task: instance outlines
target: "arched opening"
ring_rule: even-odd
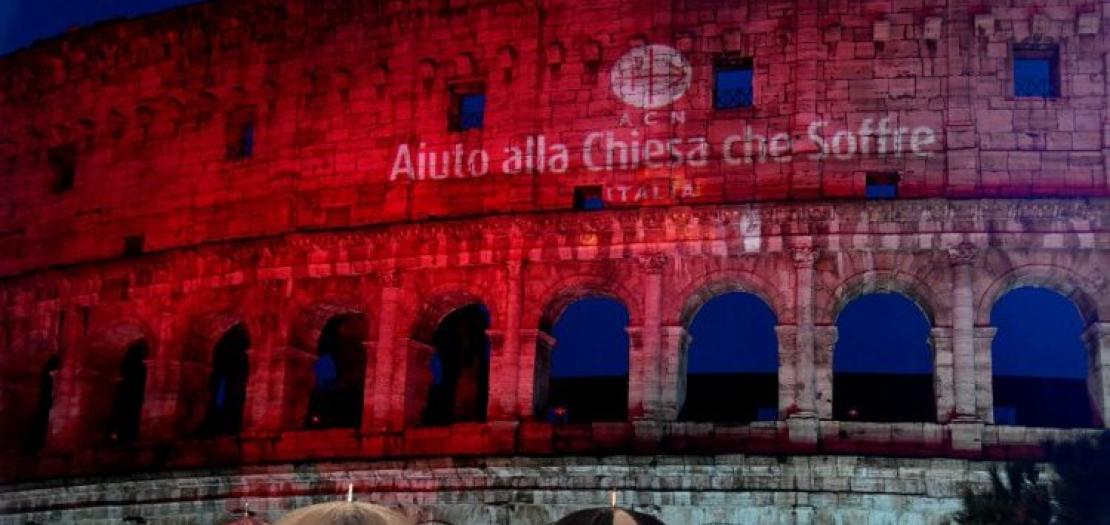
[[[356,428],[361,424],[366,366],[365,342],[367,335],[367,325],[364,314],[352,313],[333,316],[326,322],[317,342],[317,356],[312,366],[313,376],[313,388],[310,396],[305,423],[308,428]]]
[[[1059,293],[1046,288],[1020,287],[1006,293],[995,304],[991,312],[991,324],[998,329],[992,344],[992,382],[995,424],[1071,428],[1098,426],[1087,385],[1088,353],[1081,339],[1085,323],[1074,303]]]
[[[31,417],[24,442],[24,448],[27,453],[34,453],[40,451],[45,445],[49,430],[50,416],[54,404],[55,386],[55,380],[61,364],[59,356],[55,355],[50,357],[41,372],[38,381],[38,389],[34,411]]]
[[[691,421],[734,422],[771,421],[778,419],[778,343],[775,328],[777,322],[775,314],[763,300],[751,293],[732,292],[715,296],[699,309],[687,328],[690,339],[687,350],[687,369],[685,402],[680,413],[680,419]]]
[[[545,413],[537,415],[555,423],[609,421],[625,421],[628,413],[629,341],[628,331],[629,314],[623,303],[607,297],[587,297],[575,301],[565,308],[551,327],[551,333],[555,342],[550,354],[549,370],[538,372],[548,374],[548,401],[542,409]]]
[[[930,336],[930,322],[922,311],[913,301],[898,293],[873,293],[858,297],[846,306],[837,318],[838,337],[833,358],[833,411],[835,419],[883,422],[923,422],[936,420],[936,403],[934,393],[933,360]]]
[[[490,323],[489,310],[483,304],[471,304],[459,308],[444,317],[436,329],[432,341],[433,351],[430,368],[431,382],[421,421],[426,425],[444,425],[461,422],[480,422],[486,419],[488,395],[490,344],[487,333]]]
[[[134,443],[139,437],[142,407],[144,401],[147,371],[145,361],[149,353],[148,346],[145,339],[140,339],[129,346],[124,354],[119,371],[119,378],[115,391],[107,428],[107,440],[116,443]]]
[[[207,386],[208,402],[201,434],[213,436],[238,434],[241,430],[246,395],[248,372],[248,351],[250,344],[248,332],[242,324],[236,324],[223,335],[214,347],[212,354],[212,367]]]

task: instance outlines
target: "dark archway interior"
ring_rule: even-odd
[[[38,452],[45,444],[49,429],[50,417],[54,402],[55,378],[60,368],[60,358],[56,355],[50,357],[40,373],[38,385],[39,389],[33,414],[28,428],[24,438],[24,451],[31,453]]]
[[[441,321],[433,337],[434,352],[431,362],[432,381],[429,390],[428,398],[422,418],[425,425],[444,425],[459,422],[479,422],[485,420],[488,396],[490,345],[487,332],[490,322],[488,309],[482,304],[472,304],[454,310]]]
[[[1023,287],[1008,292],[997,301],[991,312],[991,323],[998,329],[992,344],[992,375],[995,423],[1002,425],[1073,428],[1098,426],[1087,387],[1087,351],[1081,339],[1085,324],[1074,303],[1059,293],[1045,288]]]
[[[930,343],[930,323],[920,308],[904,295],[893,293],[873,293],[859,297],[847,305],[837,319],[838,337],[833,359],[833,418],[846,421],[901,422],[936,422],[932,349]]]
[[[552,327],[555,344],[550,357],[549,407],[546,415],[547,419],[556,423],[606,421],[624,421],[628,415],[629,339],[627,331],[630,316],[623,304],[610,298],[590,297],[575,301],[566,308]]]
[[[133,443],[139,438],[142,407],[144,401],[147,372],[145,361],[148,355],[148,345],[144,339],[130,345],[124,355],[120,368],[120,374],[108,423],[107,437],[110,442],[125,443]]]
[[[306,424],[309,428],[356,428],[361,424],[363,408],[363,398],[366,368],[366,354],[364,344],[367,332],[365,317],[361,314],[345,314],[332,317],[327,322],[319,337],[317,348],[317,358],[313,366],[313,389],[310,395]]]
[[[775,331],[776,317],[770,307],[758,297],[749,293],[734,292],[715,296],[700,308],[688,327],[691,340],[687,352],[686,399],[679,416],[688,421],[729,422],[772,421],[778,418],[778,343]]]
[[[241,429],[246,395],[248,372],[248,351],[250,344],[248,332],[242,324],[237,324],[226,332],[217,343],[213,351],[212,370],[208,383],[209,400],[202,429],[203,435],[237,435]]]

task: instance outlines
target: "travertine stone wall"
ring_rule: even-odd
[[[520,458],[467,461],[430,460],[364,463],[320,463],[309,466],[276,466],[235,471],[186,472],[115,479],[73,480],[64,489],[36,484],[7,487],[0,497],[0,524],[50,523],[117,524],[131,516],[159,525],[202,525],[226,523],[245,508],[271,523],[293,507],[345,497],[348,484],[352,484],[359,499],[393,506],[424,523],[459,525],[546,525],[577,509],[608,505],[611,491],[616,491],[619,504],[655,515],[669,525],[889,523],[946,524],[950,515],[959,509],[960,490],[985,483],[990,463],[949,459],[908,459],[837,456],[719,456],[566,457],[555,459]]]

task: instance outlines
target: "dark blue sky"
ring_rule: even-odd
[[[992,313],[992,325],[998,328],[993,351],[994,370],[997,375],[1086,378],[1086,353],[1079,336],[1085,326],[1074,304],[1054,291],[1036,288],[1020,288],[1002,296]],[[899,294],[886,293],[866,295],[848,304],[837,319],[838,337],[833,366],[836,372],[861,373],[932,373],[932,357],[929,345],[929,321],[913,302]],[[766,303],[749,294],[729,294],[712,299],[698,313],[690,325],[689,372],[774,372],[777,362],[776,318]],[[622,305],[610,299],[585,299],[570,305],[552,329],[558,343],[552,356],[552,372],[555,377],[617,375],[626,374],[628,338],[624,330],[629,316]]]
[[[992,314],[992,322],[999,330],[993,354],[997,372],[1008,375],[1042,375],[1060,377],[1081,377],[1085,375],[1084,351],[1077,336],[1084,328],[1074,306],[1060,295],[1044,290],[1022,289],[1003,297]],[[926,320],[909,301],[899,296],[884,294],[866,298],[846,307],[839,321],[840,332],[835,363],[838,370],[864,372],[868,371],[921,372],[931,367],[926,341],[928,329]],[[735,294],[716,299],[705,306],[690,328],[694,341],[690,349],[690,371],[773,371],[776,345],[774,313],[755,297]],[[609,300],[588,300],[569,307],[554,329],[559,344],[552,363],[556,376],[623,374],[627,367],[627,313],[620,304]],[[134,16],[192,3],[198,0],[0,0],[0,54],[30,45],[35,40],[49,38],[74,27],[88,26],[111,18]]]
[[[0,0],[0,55],[28,46],[36,40],[52,37],[74,27],[88,26],[104,20],[120,17],[126,17],[160,11],[180,5],[198,3],[198,0]]]

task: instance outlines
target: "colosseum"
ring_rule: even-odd
[[[1110,423],[1110,31],[1110,3],[1089,1],[615,0],[218,0],[67,32],[0,59],[0,420],[0,524],[222,524],[246,517],[271,523],[293,508],[347,493],[399,509],[422,525],[546,525],[576,510],[618,503],[673,525],[806,524],[940,524],[960,509],[961,489],[986,482],[990,467],[1010,458],[1043,459],[1042,442],[1094,435]],[[1071,400],[1069,411],[1037,413],[998,367],[996,305],[1027,288],[1045,291],[1072,306],[1080,379],[1045,390]],[[841,369],[837,355],[851,347],[840,314],[875,295],[904,301],[921,324],[926,373],[864,378]],[[714,390],[692,357],[698,317],[724,295],[756,300],[768,322],[734,326],[740,349],[757,328],[771,344],[770,364]],[[595,319],[622,343],[608,346],[622,369],[601,378],[558,375],[563,316],[586,300],[618,311]]]

